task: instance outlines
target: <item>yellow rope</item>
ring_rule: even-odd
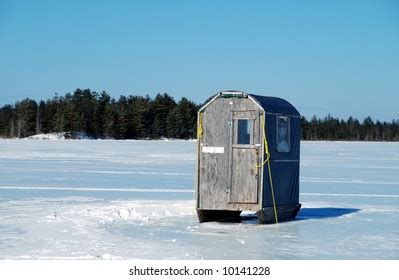
[[[197,132],[197,142],[200,139],[202,139],[203,133],[202,118],[203,117],[202,114],[204,113],[200,112],[199,115],[199,122]]]
[[[194,200],[193,198],[194,203],[193,214],[193,218],[196,214],[197,203],[199,188],[198,184],[199,172],[199,161],[200,145],[201,138],[202,140],[203,133],[202,118],[203,118],[202,114],[204,113],[200,112],[199,114],[199,118],[197,130],[197,146],[196,165],[196,175],[194,179],[195,181],[194,185],[195,185],[196,190],[194,193]]]
[[[275,200],[274,190],[272,177],[270,163],[270,155],[268,147],[267,135],[265,129],[265,124],[266,120],[265,118],[265,114],[264,112],[262,119],[261,117],[261,121],[263,136],[263,140],[265,148],[265,152],[266,158],[261,165],[256,165],[256,168],[260,168],[263,167],[267,162],[269,178],[271,190],[273,204],[275,219],[277,225],[278,223],[278,218]]]

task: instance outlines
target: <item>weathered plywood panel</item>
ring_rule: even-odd
[[[225,209],[227,204],[228,195],[226,191],[228,187],[228,172],[229,142],[229,128],[228,117],[230,110],[230,104],[223,99],[217,99],[207,107],[203,114],[203,137],[200,144],[201,148],[200,157],[200,170],[199,168],[200,178],[199,182],[200,184],[200,208],[205,209]],[[221,151],[223,147],[223,153],[209,153],[208,150],[215,150],[215,148],[206,148],[203,151],[202,147],[217,147],[216,150]]]
[[[233,155],[232,176],[232,184],[231,189],[230,202],[237,203],[258,203],[258,169],[256,168],[257,160],[257,154],[256,149],[250,148],[232,148]]]

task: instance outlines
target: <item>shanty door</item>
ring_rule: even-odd
[[[232,111],[230,118],[230,155],[229,159],[230,167],[230,180],[231,184],[230,195],[230,203],[258,203],[258,171],[257,164],[260,145],[259,144],[257,129],[259,132],[258,111],[251,110],[253,111]]]

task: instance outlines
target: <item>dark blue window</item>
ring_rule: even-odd
[[[253,124],[252,120],[246,119],[238,119],[237,122],[237,140],[236,144],[241,144],[246,145],[244,144],[250,145],[251,143],[253,128]]]

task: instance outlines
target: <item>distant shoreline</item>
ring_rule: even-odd
[[[49,137],[44,136],[44,138],[34,137],[38,135],[33,135],[28,137],[22,138],[8,138],[0,137],[0,141],[5,140],[12,140],[25,141],[29,140],[38,141],[101,141],[117,141],[124,142],[147,141],[170,142],[197,142],[197,139],[189,139],[167,138],[156,138],[134,139],[122,139],[100,138],[55,138],[51,136],[55,134],[39,134],[42,135],[46,135]],[[399,141],[363,140],[312,140],[302,139],[301,142],[306,142],[310,143],[315,142],[326,142],[347,143],[399,143]]]
[[[72,138],[115,139],[189,139],[196,138],[197,132],[197,113],[202,104],[197,104],[184,97],[177,101],[171,96],[166,93],[153,97],[132,95],[126,96],[121,95],[118,99],[113,98],[105,91],[100,93],[87,89],[77,89],[72,93],[67,93],[63,95],[55,95],[52,99],[38,101],[27,99],[22,100],[12,105],[6,105],[0,108],[0,137],[19,138],[24,138],[42,133],[69,133],[61,137]],[[314,116],[310,119],[301,116],[301,139],[305,140],[358,141],[399,141],[399,119],[394,119],[390,122],[374,120],[369,116],[363,120],[352,117],[345,119],[334,117],[329,114],[325,117],[321,118]]]

